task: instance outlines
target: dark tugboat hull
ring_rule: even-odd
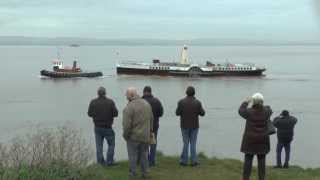
[[[208,72],[200,71],[188,71],[168,70],[163,70],[145,69],[118,67],[117,68],[117,74],[139,75],[150,75],[169,76],[201,76],[205,77],[222,76],[262,76],[264,71],[267,69],[262,69],[243,71],[212,71]]]
[[[59,72],[43,70],[39,73],[43,76],[45,76],[53,78],[67,78],[84,77],[96,77],[103,76],[102,72]]]

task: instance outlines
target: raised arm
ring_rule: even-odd
[[[244,118],[247,119],[249,115],[247,107],[248,107],[249,102],[245,101],[240,105],[240,107],[238,111],[239,115]]]
[[[280,118],[279,116],[278,116],[276,117],[275,117],[272,123],[277,129],[279,124]]]

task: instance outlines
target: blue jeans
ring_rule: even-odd
[[[155,166],[155,160],[156,152],[156,148],[157,144],[151,144],[149,149],[148,158],[149,162],[149,166]],[[154,133],[156,141],[157,141],[157,131],[154,132]]]
[[[115,140],[115,134],[112,128],[105,128],[95,127],[94,130],[95,134],[96,148],[96,154],[97,162],[100,164],[106,165],[110,165],[114,162],[114,158]],[[106,139],[108,145],[108,149],[106,155],[107,161],[105,161],[103,154],[103,147],[104,139]]]
[[[276,152],[277,150],[277,166],[282,166],[281,161],[281,156],[282,150],[284,147],[285,151],[285,165],[288,165],[290,159],[291,143],[292,142],[286,143],[284,143],[278,142]]]
[[[183,148],[180,160],[180,163],[187,164],[188,162],[188,157],[189,143],[190,145],[191,159],[191,163],[198,163],[197,155],[196,150],[196,145],[198,132],[198,128],[189,128],[187,129],[181,128],[182,135],[183,141]]]

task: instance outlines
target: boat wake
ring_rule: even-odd
[[[57,78],[59,79],[55,78],[46,76],[39,75],[38,77],[39,79],[48,80],[58,80],[58,79],[62,80],[66,80],[70,79],[70,80],[74,79],[72,80],[79,79],[102,79],[107,78],[114,77],[114,75],[105,75],[97,77],[89,77],[91,78],[84,77],[80,77],[64,78]]]
[[[314,77],[313,79],[311,75],[307,74],[299,74],[289,75],[285,74],[287,75],[279,74],[270,74],[272,75],[268,75],[265,79],[266,80],[279,80],[292,81],[305,82],[309,81],[320,80],[315,78]]]

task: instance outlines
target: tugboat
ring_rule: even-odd
[[[172,76],[190,76],[192,77],[197,76],[202,77],[202,76],[206,77],[215,76],[261,76],[266,69],[267,68],[262,67],[258,67],[254,64],[249,63],[241,64],[234,64],[228,63],[217,64],[207,61],[205,65],[191,64],[189,61],[187,54],[187,50],[188,50],[187,46],[184,46],[181,53],[181,58],[180,63],[162,62],[158,59],[154,59],[151,63],[127,62],[119,63],[116,68],[118,74],[138,74],[149,75]]]
[[[63,66],[63,62],[59,60],[57,60],[52,62],[53,64],[53,71],[43,70],[40,71],[40,73],[43,77],[44,76],[55,78],[64,78],[83,77],[96,77],[103,76],[102,72],[86,72],[82,71],[80,67],[77,67],[77,61],[74,61],[72,67],[65,67]]]

